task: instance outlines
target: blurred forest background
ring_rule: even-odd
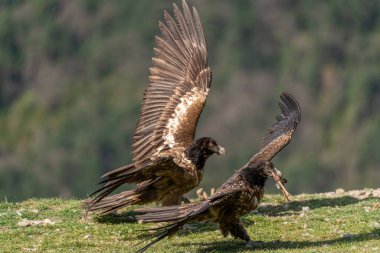
[[[291,193],[328,191],[341,187],[348,189],[379,186],[380,178],[380,35],[380,1],[335,0],[331,1],[264,0],[248,1],[199,0],[191,2],[198,8],[208,42],[209,62],[214,74],[213,84],[207,104],[198,125],[197,136],[211,136],[227,149],[226,156],[214,156],[207,162],[202,188],[217,187],[259,150],[261,141],[279,110],[277,105],[281,91],[288,91],[298,99],[303,109],[302,121],[291,144],[273,161],[289,180],[288,187]],[[172,1],[130,0],[101,1],[97,0],[33,0],[0,0],[0,198],[10,200],[54,196],[83,198],[93,191],[101,174],[111,169],[131,162],[130,146],[153,55],[154,37],[158,32],[158,20],[162,19],[164,9],[171,10]]]

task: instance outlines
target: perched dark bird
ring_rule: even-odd
[[[153,66],[150,70],[150,83],[145,91],[141,111],[133,138],[132,152],[134,163],[111,171],[103,175],[102,187],[91,195],[96,197],[85,201],[85,210],[90,211],[101,211],[105,213],[133,204],[142,204],[155,201],[167,205],[180,204],[183,195],[198,185],[202,179],[205,162],[213,153],[224,154],[224,149],[211,138],[206,137],[194,140],[194,136],[198,120],[205,104],[211,83],[211,71],[208,65],[206,43],[202,27],[197,11],[194,7],[191,12],[187,4],[183,0],[183,12],[174,4],[174,19],[168,12],[164,12],[165,24],[159,21],[159,27],[162,35],[156,37],[155,57],[152,58]],[[113,195],[107,196],[121,185],[134,183],[138,186],[132,190]]]
[[[166,226],[156,229],[155,239],[137,252],[143,252],[155,243],[164,238],[172,235],[187,223],[197,221],[211,221],[219,224],[219,228],[224,236],[231,234],[234,238],[239,238],[247,242],[247,246],[252,247],[254,243],[240,221],[241,216],[247,214],[258,207],[263,196],[265,183],[268,177],[272,177],[276,180],[277,184],[283,187],[282,183],[283,179],[281,174],[274,166],[271,160],[279,151],[289,143],[294,132],[301,118],[301,111],[299,106],[295,99],[287,93],[283,93],[279,104],[281,108],[282,114],[277,117],[277,121],[269,131],[269,135],[263,140],[263,146],[259,153],[253,156],[249,162],[240,169],[219,188],[214,194],[204,201],[182,205],[155,208],[137,209],[137,219],[146,222],[173,222]]]

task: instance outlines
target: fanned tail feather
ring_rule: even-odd
[[[152,236],[148,239],[155,237],[155,239],[142,248],[137,251],[139,253],[146,251],[150,247],[159,241],[176,233],[180,229],[188,222],[199,219],[212,205],[209,199],[204,201],[196,203],[192,203],[183,205],[178,205],[161,207],[155,208],[143,208],[135,210],[135,212],[140,214],[135,217],[139,220],[143,222],[172,222],[172,224],[167,225],[154,229],[158,232]]]
[[[179,230],[182,228],[185,223],[186,223],[187,219],[186,219],[179,222],[166,226],[159,228],[156,229],[157,231],[158,232],[153,235],[152,235],[150,239],[154,237],[155,237],[155,239],[143,247],[136,251],[136,253],[140,253],[144,252],[150,247],[161,240],[167,237],[169,237],[173,235]],[[136,245],[134,246],[136,246],[140,244],[140,243]]]
[[[132,190],[126,191],[110,196],[99,199],[97,198],[84,201],[84,206],[87,212],[101,211],[101,214],[106,214],[114,211],[126,206],[138,204],[143,204],[151,201],[151,198],[149,190],[152,185],[154,181],[148,181]]]
[[[95,198],[86,200],[83,203],[85,209],[87,213],[91,211],[97,211],[102,210],[102,213],[107,213],[125,206],[133,204],[137,204],[142,192],[146,187],[146,185],[135,190],[127,191],[107,197],[110,194],[123,184],[128,183],[133,183],[138,176],[139,173],[136,174],[136,168],[134,164],[130,164],[125,166],[115,169],[103,175],[102,178],[105,178],[98,184],[103,184],[99,189],[91,194],[90,197],[95,196]]]
[[[140,194],[136,193],[135,189],[132,191],[127,191],[116,194],[111,196],[105,197],[100,200],[96,202],[93,200],[89,200],[84,203],[86,211],[87,212],[101,211],[101,214],[106,214],[121,208],[125,206],[136,204],[140,201]]]
[[[146,222],[175,222],[155,229],[157,232],[147,239],[155,238],[153,240],[142,248],[135,252],[137,253],[141,253],[145,251],[150,247],[159,241],[174,234],[184,226],[193,216],[191,215],[197,208],[201,203],[194,203],[190,204],[170,206],[157,208],[144,208],[135,210],[135,212],[142,214],[136,216],[137,219]]]
[[[180,205],[176,205],[163,207],[153,208],[143,208],[135,210],[136,213],[141,214],[136,216],[137,219],[146,222],[176,222],[183,219],[190,218],[193,211],[198,207],[199,203],[189,203],[191,204]]]
[[[126,172],[127,172],[134,169],[135,168],[134,164],[128,164],[130,165],[123,166],[119,168],[112,170],[102,175],[102,178],[106,178],[104,177],[110,178],[114,178],[123,174]]]

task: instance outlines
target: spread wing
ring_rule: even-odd
[[[132,153],[136,167],[159,157],[160,153],[175,148],[184,149],[193,142],[197,122],[204,106],[211,83],[211,72],[207,62],[207,52],[205,38],[199,16],[195,8],[191,11],[184,0],[182,13],[177,6],[173,4],[174,19],[168,12],[164,12],[165,23],[159,22],[161,36],[156,36],[156,46],[154,50],[155,55],[152,59],[153,66],[150,70],[150,83],[145,91],[140,115],[133,138]]]
[[[300,107],[298,103],[290,94],[286,93],[282,93],[280,96],[281,100],[279,104],[281,110],[281,114],[276,117],[277,122],[273,124],[269,131],[268,135],[263,139],[262,146],[260,152],[252,157],[248,164],[250,164],[260,160],[270,160],[290,142],[293,134],[297,127],[297,126],[301,119],[301,111]]]

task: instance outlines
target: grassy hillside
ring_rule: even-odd
[[[254,249],[255,252],[319,252],[380,252],[380,189],[348,192],[337,191],[337,192],[312,195],[301,195],[293,196],[291,204],[285,205],[280,195],[268,195],[258,210],[244,218],[243,222],[254,239],[264,241],[261,245]],[[47,199],[32,199],[18,203],[0,202],[0,252],[120,252],[132,252],[137,249],[134,245],[146,239],[148,233],[139,230],[149,228],[152,224],[138,224],[130,222],[129,213],[104,217],[91,216],[87,221],[83,219],[83,213],[78,200]],[[182,232],[170,239],[162,241],[152,248],[150,252],[240,252],[246,250],[244,242],[230,238],[223,238],[214,224],[196,224],[194,230]]]

